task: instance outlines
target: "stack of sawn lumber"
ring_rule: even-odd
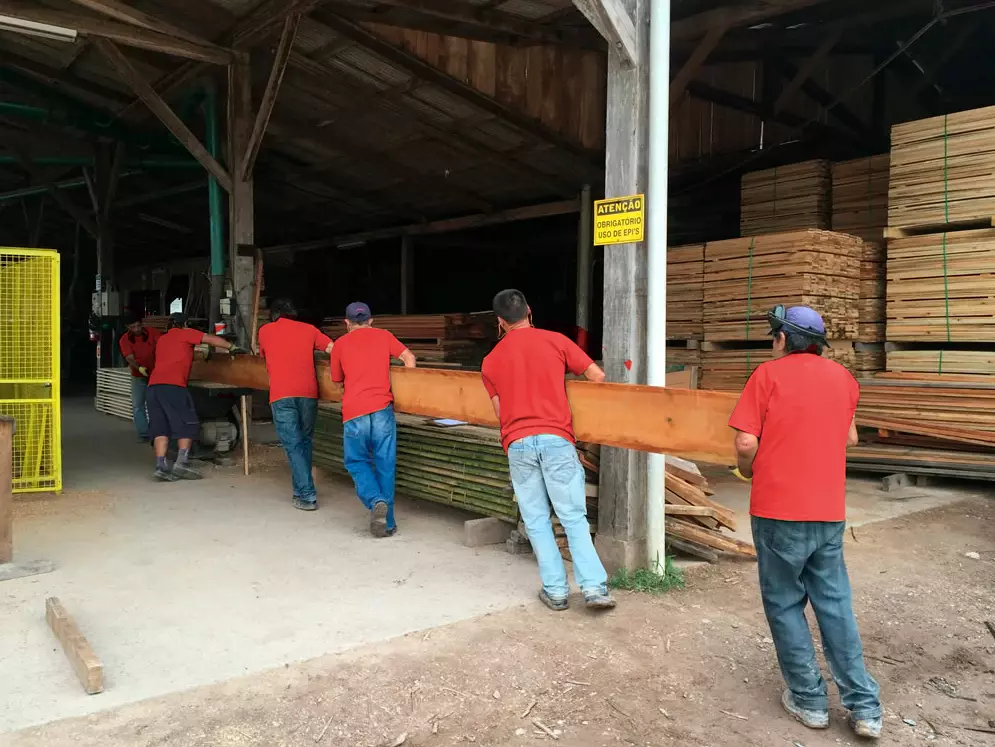
[[[703,336],[703,293],[704,243],[667,248],[667,338],[673,340],[701,340]]]
[[[750,236],[808,228],[829,229],[831,225],[831,175],[829,162],[824,160],[813,160],[746,174],[741,179],[741,210],[740,227],[742,236]]]
[[[492,311],[472,314],[388,315],[374,316],[374,326],[391,331],[422,363],[443,364],[479,365],[483,357],[489,351],[489,344],[496,336],[496,319]],[[346,333],[345,318],[325,318],[321,329],[334,340]]]
[[[871,157],[836,163],[832,164],[832,230],[857,236],[871,243],[882,245],[888,220],[888,200],[890,155],[884,154]]]

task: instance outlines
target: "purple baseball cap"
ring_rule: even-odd
[[[805,306],[794,306],[787,309],[785,313],[785,320],[790,323],[798,327],[809,330],[819,335],[825,335],[826,333],[824,322],[820,314],[812,308]]]
[[[360,323],[368,321],[372,315],[368,305],[361,302],[353,302],[348,305],[346,309],[346,316],[348,320],[356,323]]]

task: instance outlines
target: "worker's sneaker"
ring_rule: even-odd
[[[616,602],[605,587],[604,589],[596,589],[584,591],[585,605],[588,609],[597,610],[605,610],[615,608]]]
[[[293,498],[293,504],[295,508],[305,511],[317,511],[318,505],[316,500],[307,501],[299,497],[295,496]]]
[[[880,738],[883,724],[882,718],[864,719],[856,719],[851,715],[849,718],[849,723],[852,729],[857,736],[862,738],[875,740]]]
[[[179,480],[180,478],[172,472],[167,469],[157,468],[154,473],[153,477],[158,481],[165,482],[171,482]]]
[[[374,506],[371,512],[370,531],[373,536],[379,538],[388,537],[387,522],[388,505],[384,502],[379,500]]]
[[[559,598],[550,596],[545,589],[541,589],[539,593],[539,598],[549,609],[556,611],[564,611],[568,609],[569,605],[569,601],[568,597]]]
[[[781,701],[784,710],[805,726],[811,729],[827,729],[829,726],[829,714],[828,710],[814,710],[802,708],[796,704],[794,697],[790,690],[784,690]]]
[[[177,476],[177,479],[198,480],[202,478],[200,472],[190,466],[189,463],[183,463],[177,462],[173,464],[172,473]]]

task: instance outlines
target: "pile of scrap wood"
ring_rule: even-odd
[[[441,364],[479,365],[483,357],[489,350],[490,344],[496,337],[496,318],[492,311],[470,314],[390,315],[374,316],[374,326],[391,331],[422,363]],[[345,318],[338,317],[325,319],[322,324],[322,330],[335,340],[346,333]]]
[[[808,228],[829,229],[831,224],[831,178],[829,161],[813,160],[746,174],[741,179],[741,210],[740,227],[742,236],[748,236]]]
[[[755,548],[750,544],[724,534],[721,529],[735,531],[737,527],[735,512],[710,498],[714,493],[710,488],[706,478],[700,474],[694,464],[668,456],[665,477],[666,500],[665,517],[667,545],[671,548],[713,562],[717,561],[721,552],[752,559],[756,558]]]

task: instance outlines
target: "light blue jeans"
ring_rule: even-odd
[[[565,599],[570,592],[564,563],[554,537],[550,514],[551,505],[566,533],[577,585],[586,593],[607,593],[607,575],[594,547],[586,514],[585,475],[574,445],[562,437],[551,435],[534,435],[510,443],[508,451],[509,467],[520,513],[537,560],[543,588],[550,597],[557,600]]]
[[[317,399],[298,397],[286,397],[271,403],[271,409],[277,434],[286,453],[291,470],[293,492],[294,496],[307,503],[316,502],[316,491],[312,476],[312,463],[313,435],[316,421]]]
[[[394,504],[396,461],[396,422],[393,407],[389,405],[382,410],[346,421],[343,426],[344,436],[344,465],[353,479],[358,497],[367,509],[372,510],[377,503],[384,502],[387,507],[386,524],[388,531],[395,528]]]
[[[144,377],[133,377],[131,379],[131,400],[132,404],[133,420],[138,437],[143,440],[149,440],[149,422],[146,407],[148,380]]]
[[[752,517],[752,531],[757,553],[761,595],[783,677],[798,706],[806,709],[824,711],[828,709],[827,687],[820,671],[805,614],[806,603],[811,602],[820,631],[825,656],[838,687],[842,704],[858,720],[879,718],[882,714],[878,685],[865,668],[861,640],[852,604],[852,593],[843,557],[844,522],[793,522]]]

